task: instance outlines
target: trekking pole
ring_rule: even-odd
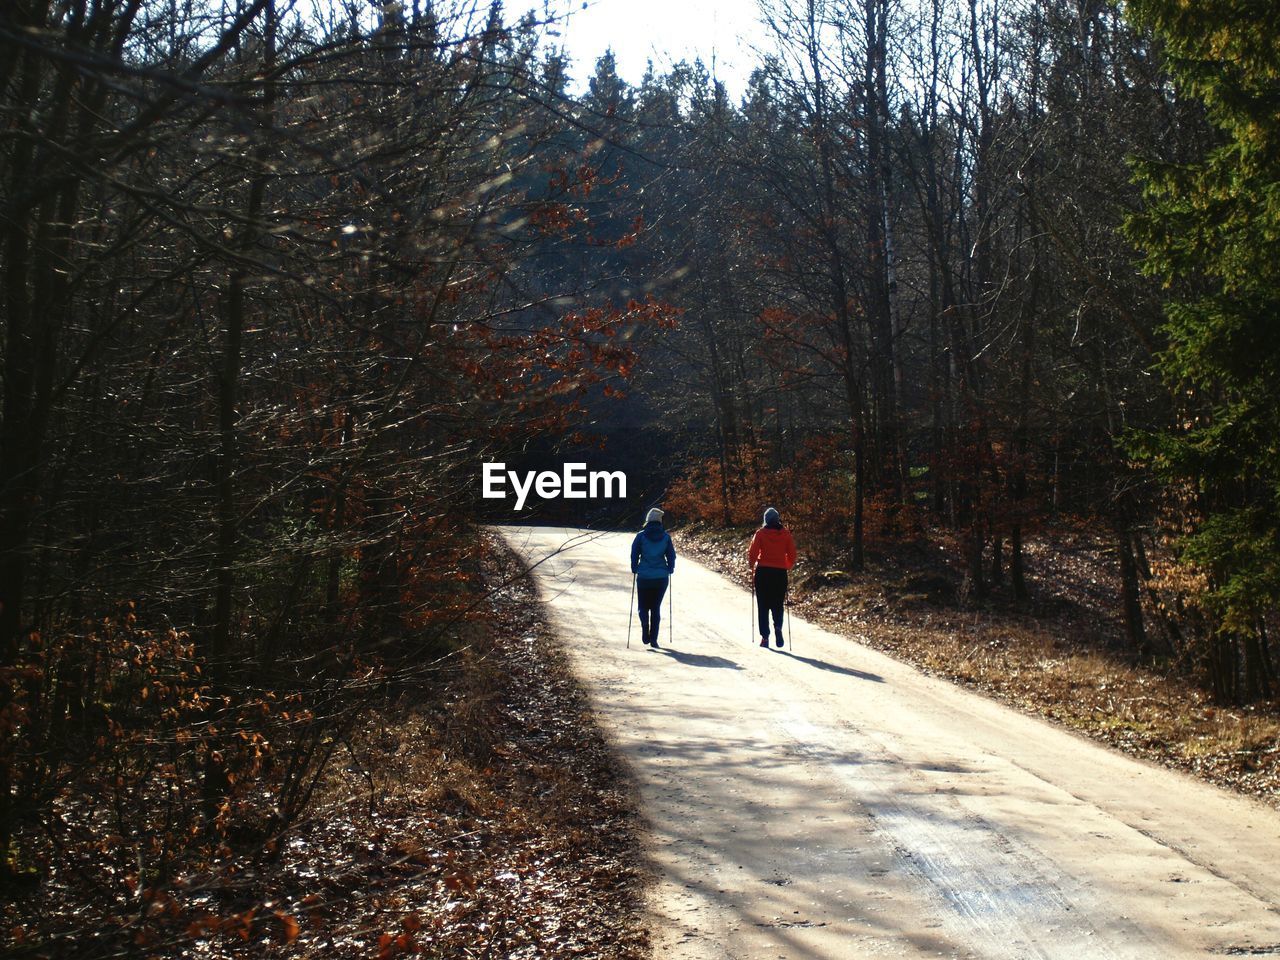
[[[636,581],[636,576],[633,572],[633,581],[631,595],[631,600],[629,604],[628,635],[627,633],[627,649],[629,649],[631,629],[631,625],[634,614],[635,606],[634,602]]]
[[[787,639],[789,652],[793,652],[793,645],[791,640],[792,634],[789,595],[789,588],[787,594],[784,598],[787,628]]]
[[[750,609],[752,645],[755,643],[755,619],[756,621],[754,573],[752,571],[751,582],[751,611]]]
[[[669,628],[669,644],[673,645],[673,599],[674,591],[673,589],[674,577],[669,575],[669,612],[668,616]]]

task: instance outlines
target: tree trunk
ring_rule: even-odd
[[[1125,520],[1118,519],[1113,523],[1119,559],[1121,587],[1120,592],[1120,606],[1126,637],[1132,650],[1140,657],[1147,658],[1151,652],[1147,639],[1141,603],[1139,577],[1132,542],[1132,534]]]
[[[219,447],[216,465],[216,512],[218,532],[215,557],[215,584],[213,622],[205,657],[216,664],[227,654],[233,619],[234,569],[239,537],[236,492],[238,400],[242,360],[242,344],[246,315],[246,290],[250,277],[248,268],[240,263],[231,273],[223,306],[224,335],[218,399]],[[262,213],[269,175],[265,169],[269,146],[264,138],[252,153],[256,172],[251,181],[245,208],[245,220],[239,232],[237,250],[242,256],[249,257],[261,233],[259,222]],[[274,0],[268,0],[265,11],[263,75],[271,76],[275,66],[276,21]],[[268,83],[263,86],[263,116],[270,120],[274,105],[274,84]]]
[[[1248,634],[1245,639],[1244,659],[1245,663],[1244,698],[1250,702],[1263,698],[1271,698],[1271,686],[1258,633],[1256,631]]]
[[[884,0],[864,0],[865,57],[863,83],[867,153],[866,161],[865,194],[868,305],[867,310],[872,348],[871,404],[876,432],[872,452],[877,463],[886,467],[898,501],[905,498],[904,465],[901,461],[897,424],[895,348],[890,290],[890,245],[888,190],[890,170],[885,140],[888,106],[885,66],[886,52],[887,5]]]
[[[213,623],[203,652],[215,679],[225,669],[233,620],[234,568],[239,538],[239,522],[236,495],[238,397],[242,362],[242,345],[246,314],[246,290],[250,277],[247,267],[241,263],[232,270],[223,307],[224,335],[218,399],[219,444],[215,470],[217,536],[214,567],[215,573]],[[250,257],[261,233],[259,225],[269,176],[266,167],[269,145],[263,136],[252,155],[256,170],[251,180],[245,208],[245,218],[235,245],[240,256]],[[218,739],[212,738],[206,743],[202,790],[203,812],[207,826],[212,829],[231,787],[225,769],[218,757]],[[268,0],[265,13],[263,74],[269,76],[274,72],[276,29],[274,0]],[[271,119],[274,102],[274,84],[266,83],[263,89],[263,116]]]
[[[1012,528],[1010,548],[1011,556],[1010,573],[1014,599],[1020,601],[1025,601],[1029,597],[1024,570],[1025,564],[1023,550],[1022,527],[1021,523],[1015,520]]]
[[[854,571],[861,572],[865,566],[863,521],[865,490],[865,452],[862,426],[856,426],[854,442],[855,465],[854,541],[852,551],[852,567]]]

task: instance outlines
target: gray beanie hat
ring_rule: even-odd
[[[763,524],[768,525],[771,520],[778,521],[780,522],[780,514],[773,506],[766,508],[763,517]]]
[[[656,507],[650,509],[646,515],[645,522],[647,524],[654,521],[661,522],[665,512]]]

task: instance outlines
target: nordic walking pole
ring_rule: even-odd
[[[754,644],[756,611],[755,606],[754,571],[752,572],[751,581],[751,608],[750,612],[751,618],[752,643]]]
[[[673,589],[674,577],[669,575],[669,613],[668,617],[669,627],[669,644],[673,646],[673,599],[674,591]]]
[[[790,585],[788,585],[787,594],[783,600],[786,606],[787,622],[787,648],[791,653],[795,653],[795,644],[791,644],[791,594]]]
[[[636,576],[633,572],[633,581],[631,595],[631,600],[629,606],[628,633],[627,638],[627,649],[629,649],[631,627],[632,619],[634,615],[635,606],[634,601],[636,582]]]

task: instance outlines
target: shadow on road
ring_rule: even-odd
[[[717,656],[687,653],[670,647],[660,647],[659,651],[683,664],[700,667],[742,670],[742,666],[734,661]]]
[[[794,654],[786,649],[776,649],[774,652],[791,658],[795,660],[815,667],[819,669],[873,682],[883,683],[884,679],[876,674],[836,665],[823,661]]]

